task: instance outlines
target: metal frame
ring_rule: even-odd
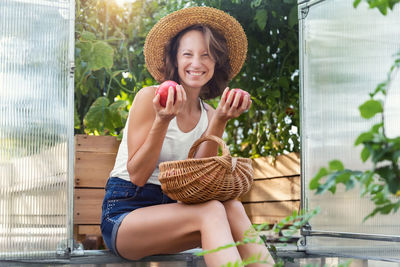
[[[300,86],[300,102],[299,100],[300,106],[300,125],[305,125],[304,122],[303,110],[307,106],[303,104],[304,95],[304,62],[303,51],[305,51],[306,45],[303,41],[304,40],[303,35],[304,26],[303,21],[307,17],[310,7],[326,0],[298,0],[298,7],[299,29],[299,64],[300,74],[299,78]],[[308,209],[308,204],[305,198],[305,189],[306,191],[305,182],[305,177],[306,177],[304,172],[305,168],[305,164],[304,160],[301,160],[301,171],[300,169],[301,177],[301,206],[302,210],[307,211]],[[300,140],[301,154],[301,158],[304,158],[303,149],[303,142],[304,130],[301,126],[300,133]]]
[[[312,230],[311,226],[312,225],[308,224],[301,228],[301,235],[304,236],[321,236],[325,237],[344,238],[358,239],[365,240],[370,240],[388,242],[400,242],[400,236],[399,236],[376,234],[353,233],[343,232],[324,231],[322,230]]]
[[[303,102],[304,97],[304,76],[303,72],[304,68],[304,59],[303,55],[304,47],[302,40],[303,40],[303,32],[304,26],[303,21],[306,16],[308,12],[309,5],[308,4],[309,0],[303,1],[299,0],[298,10],[299,26],[299,64],[300,74],[299,78],[300,92],[299,110],[300,114],[300,125],[304,125],[304,121],[303,110],[305,106]],[[308,210],[308,206],[305,200],[305,188],[306,190],[305,183],[305,173],[304,175],[305,165],[304,160],[301,160],[300,172],[301,176],[301,197],[300,201],[302,210]],[[303,148],[303,137],[304,131],[302,126],[300,132],[300,147]],[[301,158],[304,158],[303,149],[301,149]]]
[[[75,67],[74,63],[75,29],[75,0],[69,0],[69,46],[68,57],[69,65],[68,94],[68,104],[69,110],[68,112],[70,117],[68,131],[68,175],[67,188],[68,192],[67,197],[68,197],[67,204],[68,202],[67,213],[67,236],[68,240],[66,253],[68,254],[72,252],[74,247],[73,230],[73,223],[74,197],[73,193],[74,181],[74,114],[74,71]]]
[[[377,241],[390,242],[400,242],[400,236],[375,234],[351,233],[316,230],[312,230],[312,225],[308,224],[301,228],[302,237],[299,241],[297,246],[300,251],[306,251],[307,237],[314,237],[319,236],[337,238],[345,238]],[[303,115],[303,111],[306,107],[303,102],[304,97],[304,55],[306,52],[306,43],[304,39],[304,20],[307,16],[311,6],[318,4],[327,0],[298,0],[298,7],[299,29],[299,61],[300,75],[299,79],[300,83],[300,121],[301,125],[305,125],[304,123],[305,119]],[[301,207],[304,211],[308,211],[308,203],[305,192],[307,188],[305,184],[305,179],[306,175],[305,171],[305,163],[302,159],[301,164]],[[301,126],[300,135],[301,158],[304,159],[303,138],[305,138],[304,128]],[[398,259],[387,259],[379,258],[379,260],[386,260],[400,262]],[[329,255],[340,256],[340,255],[334,253]]]
[[[63,234],[63,238],[67,238],[61,242],[56,250],[44,251],[0,252],[0,258],[6,258],[11,255],[15,261],[22,256],[23,257],[33,258],[36,256],[41,256],[52,255],[55,253],[56,257],[69,258],[73,249],[76,244],[73,239],[73,192],[74,158],[74,70],[75,30],[75,0],[66,0],[55,2],[47,0],[39,0],[34,3],[28,0],[18,0],[23,4],[33,4],[45,7],[62,8],[62,11],[68,11],[69,12],[67,20],[68,24],[68,66],[67,89],[64,95],[66,97],[67,105],[67,112],[66,116],[67,120],[67,125],[65,134],[66,138],[68,155],[67,158],[67,173],[66,181],[67,197],[66,202],[68,206],[64,208],[66,215],[65,221],[66,231],[66,235]]]

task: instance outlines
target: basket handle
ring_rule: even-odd
[[[219,144],[219,145],[222,149],[222,155],[230,155],[230,153],[229,149],[225,143],[222,139],[214,135],[208,135],[200,138],[194,142],[188,154],[188,158],[193,158],[194,155],[197,150],[197,149],[202,142],[207,141],[213,141]]]

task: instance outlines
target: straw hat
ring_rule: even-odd
[[[184,29],[195,24],[201,24],[206,25],[221,33],[226,39],[228,48],[231,71],[228,79],[231,79],[238,74],[245,60],[247,51],[247,39],[244,30],[238,21],[228,14],[218,9],[207,7],[191,7],[176,11],[166,16],[156,23],[147,35],[144,47],[144,53],[147,69],[158,82],[162,82],[164,78],[160,70],[164,65],[164,49],[169,40],[175,36]]]

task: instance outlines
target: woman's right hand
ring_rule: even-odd
[[[153,106],[156,112],[156,117],[161,120],[164,121],[168,121],[172,120],[175,116],[182,112],[187,99],[185,90],[184,89],[182,85],[177,85],[176,88],[176,99],[174,104],[174,91],[171,85],[170,89],[169,87],[168,93],[168,97],[166,102],[166,106],[164,108],[160,103],[160,94],[155,94],[155,97],[153,99]]]
[[[166,107],[161,106],[159,102],[160,96],[155,94],[157,88],[153,87],[144,88],[138,92],[134,99],[130,112],[128,129],[127,133],[128,143],[128,158],[127,167],[130,178],[133,183],[139,186],[143,186],[147,181],[153,172],[157,165],[159,156],[170,121],[172,119],[183,110],[186,100],[186,93],[181,85],[176,86],[176,100],[174,104],[174,95],[172,87],[169,89]]]

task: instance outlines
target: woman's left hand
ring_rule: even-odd
[[[252,102],[248,93],[240,93],[238,89],[235,94],[232,89],[228,95],[229,89],[230,88],[226,88],[223,93],[220,101],[216,110],[210,108],[211,118],[207,129],[203,136],[210,135],[214,135],[220,137],[222,136],[228,120],[237,117],[250,108]],[[195,155],[196,158],[200,158],[209,157],[217,155],[218,151],[218,146],[215,142],[211,142],[207,141],[202,143],[199,148]]]
[[[252,102],[250,98],[250,94],[246,93],[238,93],[241,91],[237,91],[237,94],[233,93],[233,88],[230,92],[228,86],[222,94],[221,99],[217,108],[214,116],[219,120],[223,121],[227,121],[230,119],[237,117],[250,108]],[[240,101],[242,97],[243,101]]]

